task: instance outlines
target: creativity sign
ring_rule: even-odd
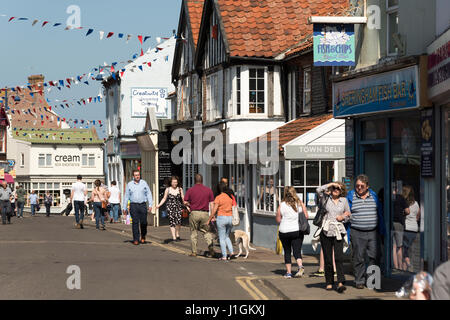
[[[355,66],[355,49],[354,26],[353,24],[314,24],[313,42],[314,52],[314,66]]]
[[[161,118],[170,118],[170,113],[168,100],[166,99],[168,94],[168,88],[131,88],[131,107],[132,117],[146,117],[147,113],[147,108],[151,107],[155,108],[156,117]]]

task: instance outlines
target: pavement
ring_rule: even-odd
[[[286,300],[338,300],[361,299],[396,300],[395,293],[402,285],[403,281],[390,278],[381,277],[381,290],[361,289],[356,289],[349,260],[344,263],[347,290],[344,294],[340,294],[335,291],[325,291],[325,278],[311,276],[318,268],[319,263],[318,256],[303,256],[303,265],[305,269],[305,275],[300,278],[284,279],[285,269],[283,255],[279,255],[273,250],[252,245],[256,250],[251,250],[247,260],[240,257],[229,262],[237,265],[242,275],[235,279],[255,300],[267,300],[271,299]],[[180,233],[182,241],[173,243],[169,227],[164,225],[158,227],[148,226],[147,239],[152,241],[179,254],[187,255],[191,252],[190,239],[190,228],[186,225],[188,221],[184,221]],[[108,222],[106,226],[107,231],[118,233],[132,238],[131,226],[122,223],[112,224]],[[207,251],[207,243],[200,234],[198,240],[198,256],[190,259],[211,259],[200,255]],[[95,223],[88,218],[84,223],[89,228],[95,228]],[[220,252],[219,240],[214,240],[215,250],[218,257]],[[296,273],[296,264],[293,260],[293,273]],[[238,249],[233,242],[237,254]]]

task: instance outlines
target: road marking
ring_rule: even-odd
[[[257,280],[259,278],[255,277],[236,277],[235,279],[241,287],[245,290],[251,295],[254,300],[269,300],[269,298],[260,291],[252,282],[253,280]]]

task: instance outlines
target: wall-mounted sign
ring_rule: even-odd
[[[418,66],[413,66],[397,70],[335,83],[333,85],[333,101],[334,117],[340,118],[352,115],[373,114],[373,113],[393,111],[405,109],[418,108],[419,104],[418,71]]]
[[[421,162],[420,166],[421,170],[421,177],[434,177],[434,137],[434,131],[433,109],[428,110],[422,111],[421,118]]]
[[[15,163],[15,160],[6,160],[8,161],[8,165],[11,167],[14,167]]]
[[[147,109],[154,106],[157,119],[158,118],[169,118],[171,117],[169,105],[169,101],[166,99],[168,94],[168,88],[131,88],[131,117],[140,117],[145,118],[147,115]]]
[[[450,96],[450,29],[437,39],[427,48],[428,56],[428,96],[430,100],[439,100],[442,96],[446,95]]]
[[[343,159],[345,156],[345,145],[287,145],[285,148],[285,159]]]
[[[314,24],[313,42],[314,54],[314,66],[355,66],[355,49],[354,26],[353,24]]]

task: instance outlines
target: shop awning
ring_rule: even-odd
[[[10,175],[11,174],[6,173],[5,172],[4,177],[6,179],[0,180],[0,183],[4,183],[2,182],[6,180],[7,185],[8,184],[11,184],[15,182],[14,178]]]

